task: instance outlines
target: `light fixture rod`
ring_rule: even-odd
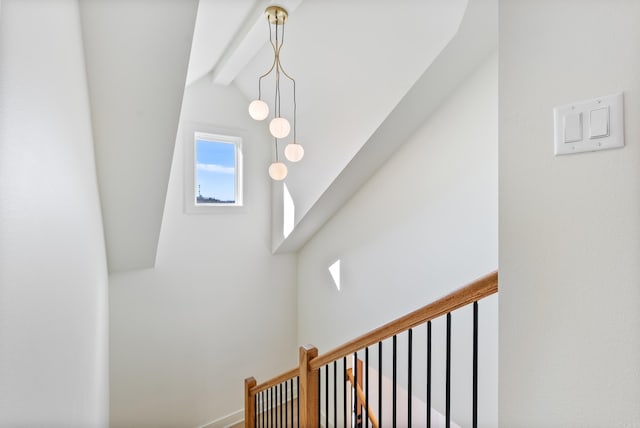
[[[279,51],[278,49],[277,61],[277,65],[280,70],[293,84],[293,101],[294,111],[293,128],[294,134],[293,143],[297,143],[296,132],[296,112],[297,108],[296,101],[296,83],[295,79],[290,76],[284,69],[281,64],[279,58]],[[280,49],[284,42],[284,24],[282,27],[282,40],[280,45]]]
[[[273,180],[283,180],[287,175],[287,166],[279,161],[278,140],[288,136],[291,129],[289,121],[282,116],[281,106],[282,98],[280,82],[281,74],[292,82],[293,90],[293,141],[288,144],[284,151],[285,157],[291,162],[297,162],[301,160],[304,154],[304,149],[297,141],[297,115],[296,82],[284,69],[280,60],[280,53],[284,44],[285,32],[284,27],[289,15],[286,10],[278,6],[269,6],[265,11],[269,29],[269,42],[272,47],[274,56],[273,61],[267,72],[258,77],[258,99],[251,102],[249,106],[249,115],[256,120],[265,120],[269,115],[269,108],[267,103],[262,100],[262,79],[268,76],[273,72],[275,81],[274,90],[273,118],[269,125],[269,130],[274,138],[275,160],[269,167],[269,174]],[[271,25],[275,24],[275,31]]]

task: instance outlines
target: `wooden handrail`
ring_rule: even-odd
[[[355,385],[359,400],[364,403],[367,403],[366,397],[360,385],[356,385],[354,379],[351,367],[347,371],[347,376],[352,385]],[[377,418],[373,412],[373,410],[370,406],[368,409],[368,417],[372,424],[373,428],[378,428],[379,426]]]
[[[250,390],[251,394],[255,395],[256,394],[272,387],[278,385],[299,375],[299,369],[300,368],[296,367],[269,380],[257,385],[253,386]]]
[[[371,346],[405,331],[498,292],[498,272],[496,271],[477,280],[423,307],[384,325],[318,357],[316,348],[310,345],[299,347],[299,367],[292,369],[258,385],[253,378],[245,378],[245,414],[245,427],[253,428],[255,413],[254,399],[255,395],[299,375],[300,379],[298,394],[300,410],[299,419],[301,426],[309,428],[316,428],[318,424],[317,417],[319,404],[317,371],[323,366],[353,353],[361,349]],[[360,400],[365,401],[361,386],[357,385],[356,390]],[[369,408],[369,418],[374,422],[375,416]],[[353,377],[351,373],[350,378],[353,385]]]
[[[473,281],[473,282],[425,306],[382,326],[322,355],[312,359],[309,363],[311,369],[316,370],[327,364],[351,354],[359,350],[378,343],[393,336],[469,304],[498,292],[498,271]]]

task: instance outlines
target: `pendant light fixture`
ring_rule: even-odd
[[[262,98],[261,84],[263,79],[274,72],[275,78],[275,95],[273,109],[273,116],[269,125],[269,131],[274,138],[275,152],[275,161],[269,166],[269,174],[271,178],[278,181],[286,178],[288,170],[286,165],[279,161],[278,146],[278,140],[283,139],[290,135],[291,126],[288,120],[281,116],[281,105],[280,79],[283,75],[292,82],[293,88],[293,140],[284,149],[285,157],[291,162],[298,162],[304,155],[304,149],[296,140],[296,92],[295,79],[285,72],[280,62],[280,53],[284,40],[284,26],[288,18],[288,12],[280,6],[268,6],[265,11],[269,27],[269,39],[274,51],[274,60],[269,70],[258,78],[258,99],[253,101],[249,105],[249,114],[254,119],[260,121],[269,117],[269,106]]]

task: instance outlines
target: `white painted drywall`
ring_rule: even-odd
[[[108,327],[106,258],[97,186],[88,96],[77,1],[71,0],[39,1],[3,0],[0,27],[0,427],[108,427]]]
[[[243,408],[243,379],[252,375],[260,382],[297,365],[295,255],[271,256],[270,180],[267,173],[271,152],[270,140],[261,124],[252,121],[246,112],[246,99],[233,87],[212,86],[207,79],[201,79],[186,89],[163,219],[155,269],[110,275],[111,321],[111,422],[113,427],[198,427]],[[217,212],[205,214],[185,214],[183,202],[184,180],[192,171],[184,169],[185,144],[192,144],[185,131],[194,123],[202,123],[202,130],[220,134],[233,133],[238,129],[243,138],[244,164],[244,207],[221,207]]]
[[[640,26],[640,2],[634,0],[586,1],[507,1],[500,1],[500,191],[500,425],[505,427],[640,426],[640,263],[640,122]],[[553,156],[553,106],[624,91],[626,148],[560,157]]]
[[[80,5],[82,33],[87,69],[100,197],[104,222],[109,272],[151,268],[155,260],[169,176],[198,4],[198,0],[132,0],[120,1],[98,0],[81,0]]]
[[[497,269],[497,167],[497,56],[493,55],[468,80],[464,82],[398,151],[304,247],[298,255],[298,342],[316,344],[321,354],[341,343],[432,301],[480,276]],[[494,427],[497,423],[497,297],[492,297],[481,306],[482,364],[481,386],[486,392],[482,396],[481,426]],[[470,402],[457,385],[470,380],[471,343],[470,318],[469,310],[454,316],[454,353],[453,420],[465,426],[470,424]],[[434,370],[439,387],[434,393],[434,408],[443,412],[444,375],[442,370]],[[328,269],[337,259],[341,260],[341,292],[335,288]],[[424,397],[424,368],[415,364],[415,394]],[[435,322],[433,329],[442,350],[443,322]],[[418,330],[414,339],[417,348],[424,348],[424,331]],[[406,361],[406,341],[401,337],[402,361]],[[438,351],[433,360],[442,366],[442,352]],[[391,355],[387,352],[383,369],[386,374]]]
[[[290,236],[285,240],[281,231],[282,221],[274,221],[273,245],[276,253],[297,252],[324,224],[384,163],[416,130],[433,111],[493,52],[497,50],[498,32],[498,0],[470,0],[468,4],[458,30],[421,76],[388,115],[348,163],[302,217],[298,216],[298,220]],[[279,205],[280,196],[277,191],[272,194],[279,199],[274,200],[274,207]],[[282,213],[275,211],[273,216],[282,220]],[[297,181],[296,177],[288,176],[286,182]],[[329,131],[336,134],[343,132],[337,128]],[[292,195],[299,211],[300,202]],[[415,50],[424,53],[421,49],[414,46]]]

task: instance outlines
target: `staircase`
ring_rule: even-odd
[[[367,427],[395,426],[459,427],[451,418],[452,318],[454,311],[469,306],[473,309],[471,358],[472,377],[468,380],[472,427],[478,427],[478,347],[479,301],[498,292],[498,272],[493,272],[423,307],[344,344],[322,355],[311,344],[299,348],[299,366],[260,384],[252,377],[245,379],[245,428],[270,427],[301,427],[305,428],[330,427]],[[416,389],[424,385],[415,383],[416,350],[423,347],[414,342],[414,336],[421,335],[420,345],[426,345],[425,360],[421,361],[426,369],[424,400],[419,399]],[[436,334],[432,332],[432,323],[445,327],[444,344],[436,343]],[[444,365],[434,363],[439,349],[445,349]],[[444,388],[444,402],[437,403],[433,393]],[[444,378],[444,385],[436,384],[436,378]]]

